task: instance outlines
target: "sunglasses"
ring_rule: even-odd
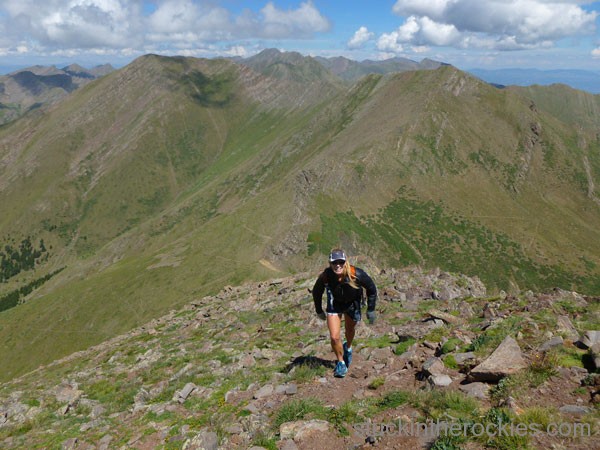
[[[340,266],[345,264],[345,260],[336,260],[330,263],[333,265],[337,265]]]

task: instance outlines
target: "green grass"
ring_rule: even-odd
[[[318,419],[325,419],[328,415],[328,409],[323,404],[321,400],[314,398],[307,398],[305,399],[291,400],[281,406],[272,421],[273,427],[277,432],[283,423],[307,419],[309,418]]]
[[[454,355],[448,354],[450,355],[445,355],[447,356],[443,358],[443,362],[445,366],[451,369],[457,370],[459,367]]]
[[[557,286],[592,292],[599,288],[597,278],[586,278],[557,265],[544,264],[528,256],[521,245],[504,234],[500,233],[453,213],[447,212],[443,206],[435,203],[418,201],[401,189],[397,198],[376,214],[360,218],[351,210],[321,217],[321,230],[308,235],[309,254],[319,251],[324,254],[340,243],[358,241],[378,250],[378,256],[391,265],[422,264],[431,267],[440,267],[447,271],[479,276],[487,285],[507,290],[511,279],[524,288],[541,290]]]
[[[479,356],[490,354],[508,335],[515,335],[521,328],[523,320],[522,316],[512,316],[505,319],[493,326],[488,328],[482,333],[477,336],[468,347],[466,350],[475,352]]]
[[[293,372],[289,373],[287,377],[289,381],[294,381],[300,383],[306,383],[311,381],[319,377],[323,377],[327,372],[327,368],[322,365],[318,364],[303,364],[296,367]]]
[[[409,337],[409,338],[402,341],[398,344],[396,346],[394,352],[396,355],[400,355],[406,352],[411,346],[417,342],[415,338]]]

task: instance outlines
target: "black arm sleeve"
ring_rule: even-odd
[[[367,311],[374,311],[376,306],[377,298],[377,289],[375,284],[371,277],[367,273],[361,269],[357,268],[356,273],[357,279],[360,285],[366,289],[367,299]]]
[[[323,278],[323,273],[317,279],[312,290],[312,294],[316,313],[318,314],[323,312],[322,305],[322,298],[325,288],[325,284]]]

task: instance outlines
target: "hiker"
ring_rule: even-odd
[[[313,297],[316,314],[322,319],[327,321],[333,351],[337,359],[337,363],[334,372],[335,377],[344,378],[352,361],[352,344],[355,334],[355,327],[361,319],[361,304],[363,296],[363,287],[367,291],[367,318],[370,324],[374,323],[376,316],[375,309],[377,297],[377,292],[375,284],[368,274],[360,268],[350,265],[344,251],[340,249],[333,249],[329,256],[329,266],[318,277],[312,290]],[[344,317],[346,342],[342,344],[341,335],[341,328],[342,316]],[[322,297],[325,290],[327,294],[327,305],[324,313],[322,306]]]

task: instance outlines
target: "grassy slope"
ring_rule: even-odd
[[[83,196],[77,184],[63,180],[64,190],[75,196],[71,225],[77,240],[65,239],[66,244],[74,243],[75,254],[67,257],[68,269],[37,292],[27,304],[8,311],[0,317],[0,331],[4,337],[1,349],[6,364],[2,376],[7,378],[64,354],[100,342],[194,298],[220,289],[223,285],[251,278],[273,277],[274,272],[258,261],[268,256],[265,247],[284,238],[282,227],[291,221],[292,192],[280,183],[269,187],[279,176],[276,169],[290,163],[278,153],[291,133],[297,132],[310,114],[305,111],[287,111],[287,115],[235,98],[226,106],[191,103],[171,92],[160,95],[153,101],[176,113],[162,118],[160,108],[153,107],[152,114],[141,114],[137,138],[126,147],[120,138],[115,141],[124,146],[114,160],[96,163],[96,169],[108,171],[97,183],[87,183]],[[190,157],[211,155],[210,166],[202,167],[186,180],[187,160],[179,170],[168,163],[187,149],[186,142],[177,141],[190,129],[190,122],[205,128],[208,139],[189,139],[192,143],[216,147],[215,151],[189,150]],[[148,194],[166,188],[166,198],[153,198],[147,202]],[[180,190],[174,189],[165,168],[173,174]],[[135,127],[130,123],[120,123],[106,126]],[[38,179],[39,184],[52,185],[53,181]],[[171,152],[161,160],[160,153]],[[259,196],[255,191],[268,189]],[[172,138],[164,137],[167,129]],[[65,199],[61,193],[56,200]],[[152,124],[162,121],[160,127]]]
[[[569,145],[571,128],[544,113],[529,108],[529,99],[492,88],[446,67],[444,77],[438,72],[418,72],[397,76],[379,88],[379,94],[370,99],[345,133],[341,134],[332,146],[342,164],[366,167],[365,174],[356,173],[355,180],[361,194],[344,209],[352,209],[353,214],[337,217],[330,211],[333,201],[324,201],[322,225],[312,230],[314,247],[322,252],[339,243],[368,251],[396,264],[419,263],[480,275],[492,286],[542,289],[558,285],[590,292],[598,292],[597,274],[600,254],[598,228],[600,209],[588,198],[586,183],[581,182],[583,168],[581,156],[585,153],[594,162],[594,143],[583,149]],[[476,247],[464,244],[475,234],[482,234]],[[361,160],[352,160],[351,148],[360,149]],[[393,197],[402,186],[407,188],[399,199]],[[539,124],[538,137],[531,131],[532,124]],[[434,86],[422,102],[425,86]],[[373,216],[373,202],[379,210],[380,216]],[[398,254],[399,248],[405,248],[406,255]],[[331,195],[340,202],[344,196]],[[395,230],[384,233],[381,227]],[[421,211],[414,216],[410,209]],[[536,143],[527,148],[534,137]],[[432,199],[437,206],[426,203]]]

